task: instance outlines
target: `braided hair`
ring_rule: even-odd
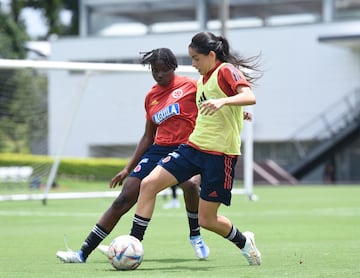
[[[147,52],[141,52],[139,53],[143,55],[141,62],[142,65],[148,65],[152,66],[156,61],[161,60],[171,69],[175,70],[178,66],[177,60],[174,54],[170,49],[166,48],[158,48]]]

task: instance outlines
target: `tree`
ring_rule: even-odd
[[[24,24],[20,20],[19,22],[15,22],[10,15],[5,14],[0,10],[0,51],[1,49],[0,55],[2,58],[15,59],[24,59],[27,53],[24,47],[24,43],[29,40],[29,36],[26,33]]]
[[[0,69],[0,151],[21,152],[30,152],[35,142],[47,137],[46,117],[47,119],[46,89],[47,87],[45,77],[38,75],[35,71],[28,69],[15,70],[7,69]],[[20,21],[17,25],[12,16],[4,13],[0,11],[0,58],[13,59],[25,59],[27,54],[24,45],[29,39],[25,31],[25,27]]]
[[[70,35],[79,35],[79,2],[81,1],[67,0],[63,0],[64,6],[64,7],[72,12],[72,16],[70,26],[66,29],[66,33],[63,34]]]
[[[49,0],[45,1],[39,0],[15,0],[11,2],[11,13],[15,22],[19,23],[21,10],[26,7],[33,8],[41,11],[45,19],[48,29],[47,37],[52,34],[63,35],[77,35],[79,32],[79,26],[78,22],[79,18],[79,1],[75,0]],[[65,9],[70,10],[72,14],[71,21],[69,27],[63,24],[60,19],[60,12]]]
[[[46,92],[47,84],[46,77],[38,74],[34,71],[30,69],[23,69],[19,70],[12,70],[8,80],[0,79],[0,86],[5,83],[4,90],[0,90],[7,101],[0,104],[0,108],[3,112],[0,118],[0,151],[20,153],[32,153],[38,142],[43,142],[47,136],[47,105],[46,100],[47,90]],[[45,146],[44,150],[47,151]]]
[[[38,74],[36,71],[27,69],[18,70],[0,69],[0,151],[23,152],[31,152],[34,148],[37,142],[46,141],[47,133],[47,89],[46,78]],[[79,6],[77,0],[12,0],[10,3],[10,12],[7,14],[0,9],[0,58],[13,59],[25,59],[27,55],[25,43],[31,39],[26,33],[25,24],[20,16],[22,9],[27,7],[41,10],[45,18],[49,28],[47,36],[52,34],[63,35],[74,35],[78,34],[78,24]],[[64,9],[71,10],[72,14],[71,25],[65,26],[61,23],[59,14]]]

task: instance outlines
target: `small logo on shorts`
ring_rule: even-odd
[[[218,197],[218,195],[216,191],[211,192],[208,196],[211,197]]]
[[[169,155],[163,159],[162,160],[163,163],[166,163],[170,161],[171,157]]]
[[[135,172],[136,173],[141,171],[141,165],[139,164],[134,168],[133,172]]]

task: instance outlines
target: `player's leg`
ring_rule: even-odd
[[[220,203],[216,202],[212,202],[201,199],[200,198],[199,205],[199,225],[203,228],[216,233],[224,237],[229,234],[229,232],[231,229],[232,225],[230,221],[230,220],[225,217],[218,215],[218,208],[220,207]]]
[[[201,227],[216,233],[221,236],[227,239],[236,245],[240,249],[242,254],[247,260],[250,265],[261,265],[261,254],[256,247],[255,243],[254,234],[248,231],[241,233],[232,223],[229,219],[225,217],[218,214],[218,209],[221,203],[211,202],[200,199],[199,206],[199,223]]]
[[[123,215],[125,214],[136,204],[140,189],[141,180],[139,178],[130,176],[122,186],[121,192],[108,209],[99,220],[98,223],[107,233],[110,233]]]
[[[192,212],[198,212],[199,200],[199,189],[201,181],[201,179],[200,175],[195,175],[197,176],[194,176],[190,179],[180,184],[181,189],[182,188],[183,192],[183,196],[185,204],[186,210]]]
[[[200,175],[196,175],[190,179],[180,184],[180,185],[183,190],[183,195],[185,203],[190,233],[189,238],[190,236],[190,242],[193,247],[198,258],[202,259],[206,259],[209,255],[209,249],[203,240],[200,233],[200,227],[198,221],[199,192],[200,182],[201,184],[201,179]]]
[[[90,253],[100,244],[100,242],[106,238],[120,219],[127,211],[133,207],[137,200],[139,193],[141,180],[150,173],[160,159],[168,149],[163,149],[153,145],[146,151],[135,168],[125,182],[120,193],[109,208],[102,216],[86,238],[80,250],[76,252],[70,250],[66,251],[58,251],[56,254],[59,259],[65,262],[73,262],[78,263],[85,262]]]
[[[146,229],[149,223],[154,210],[156,199],[156,194],[165,189],[178,183],[177,179],[169,172],[160,166],[156,166],[152,172],[146,177],[142,180],[140,188],[140,196],[139,194],[135,215],[133,220],[133,224],[130,235],[134,236],[142,241]]]
[[[108,208],[99,220],[92,229],[89,234],[86,238],[80,250],[76,252],[70,250],[66,251],[58,251],[56,255],[61,261],[68,263],[77,263],[86,262],[87,258],[91,253],[110,233],[123,215],[131,209],[135,204],[140,191],[140,187],[141,179],[134,177],[129,177],[123,185],[120,193],[117,198],[113,201],[112,205]]]
[[[181,145],[177,150],[171,153],[166,157],[159,161],[159,165],[155,167],[153,171],[145,178],[143,180],[140,187],[140,192],[131,230],[131,235],[142,241],[144,236],[145,231],[151,219],[155,204],[157,193],[164,189],[189,179],[195,175],[200,173],[200,169],[191,163],[194,163],[186,157],[192,157],[191,154],[193,148]]]
[[[241,251],[250,265],[260,265],[261,261],[261,254],[256,248],[254,237],[254,234],[250,232],[241,233],[232,223],[229,219],[224,216],[218,215],[218,210],[221,204],[230,205],[231,201],[231,192],[233,184],[234,173],[234,169],[236,162],[236,158],[223,156],[203,154],[204,158],[206,157],[206,163],[204,163],[205,170],[202,174],[202,185],[200,193],[199,210],[199,222],[200,226],[217,234],[227,239],[235,244]]]
[[[171,186],[171,190],[172,196],[173,199],[177,199],[177,185],[173,185],[175,186]]]
[[[105,212],[94,227],[85,240],[81,248],[81,250],[85,259],[86,260],[89,255],[110,233],[119,221],[121,217],[129,211],[136,203],[139,194],[141,179],[134,177],[128,177],[126,181],[123,185],[120,193],[110,206]]]
[[[161,191],[169,187],[178,183],[175,177],[166,170],[160,166],[156,166],[152,172],[146,177],[142,180],[140,188],[140,193],[138,201],[142,200],[141,204],[138,204],[136,212],[139,212],[140,215],[150,218],[152,216],[155,204],[156,199],[156,195]]]

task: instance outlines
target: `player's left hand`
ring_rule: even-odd
[[[111,188],[115,188],[117,186],[121,186],[123,182],[123,181],[129,174],[129,172],[125,169],[123,169],[123,170],[116,174],[111,180],[109,184],[110,189]]]
[[[220,98],[221,99],[211,99],[204,102],[200,105],[200,110],[198,111],[202,114],[207,115],[212,115],[224,105],[224,100]]]

